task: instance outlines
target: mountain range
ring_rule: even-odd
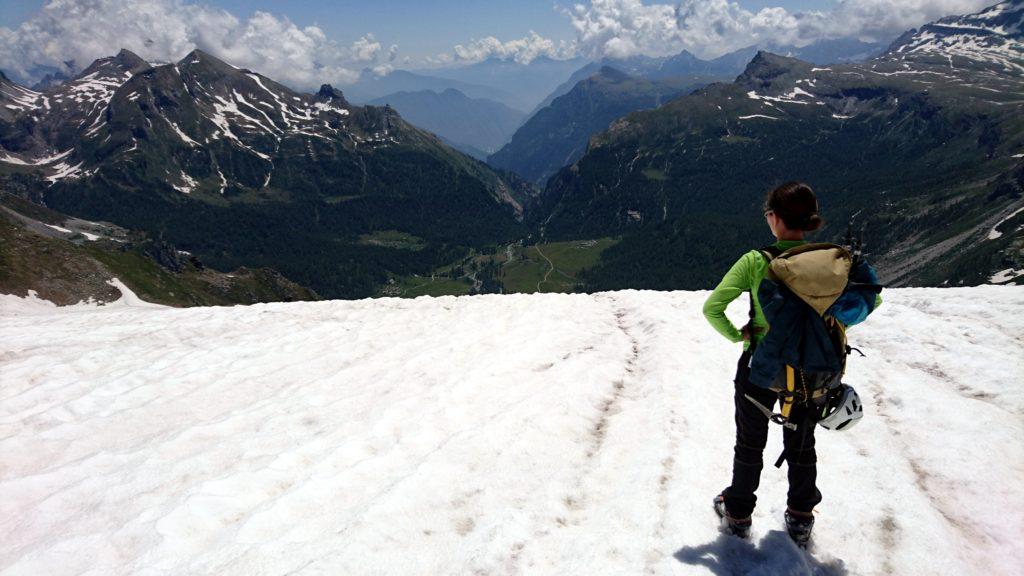
[[[489,86],[510,96],[505,99],[493,98],[515,109],[526,111],[535,109],[539,103],[577,69],[587,64],[587,60],[582,58],[558,59],[542,56],[525,63],[497,58],[492,58],[465,66],[451,66],[430,71],[430,75],[475,85]]]
[[[455,65],[414,72],[400,69],[382,72],[365,69],[355,83],[345,87],[346,93],[354,103],[369,103],[394,93],[430,91],[440,93],[453,89],[465,94],[468,98],[489,100],[500,103],[520,112],[534,110],[542,100],[560,85],[575,71],[588,63],[585,59],[577,58],[558,60],[546,57],[540,57],[526,63],[494,58],[466,65]]]
[[[92,220],[104,220],[150,233],[202,257],[215,268],[230,269],[242,265],[271,267],[328,297],[371,295],[391,272],[426,272],[471,246],[522,236],[522,205],[531,192],[528,186],[450,148],[432,135],[406,122],[390,107],[354,106],[338,91],[325,84],[316,94],[300,94],[256,73],[230,65],[198,50],[175,63],[153,66],[126,50],[113,57],[98,60],[75,78],[40,94],[3,80],[0,86],[6,118],[0,123],[0,177],[28,182],[29,193],[56,210]],[[414,238],[415,250],[374,243],[374,235],[398,229]]]
[[[567,93],[579,82],[596,73],[603,67],[612,67],[630,75],[652,80],[695,75],[714,77],[723,80],[733,78],[742,72],[749,61],[761,50],[800,59],[820,65],[865,60],[884,51],[887,44],[867,42],[855,39],[819,40],[803,47],[771,44],[763,46],[752,46],[733,51],[712,59],[702,59],[686,50],[674,55],[662,57],[653,57],[641,55],[625,58],[604,58],[587,64],[578,69],[538,104],[532,114],[549,105],[557,97]]]
[[[430,91],[440,93],[450,90],[456,90],[470,98],[490,100],[508,105],[516,100],[513,95],[494,87],[464,82],[435,76],[428,74],[403,70],[395,70],[382,74],[369,69],[364,69],[355,83],[344,87],[347,99],[356,104],[365,104],[394,93]]]
[[[429,132],[404,117],[397,104],[359,106],[327,84],[314,94],[296,92],[254,72],[236,67],[197,50],[175,63],[152,65],[127,50],[97,61],[73,78],[39,92],[0,77],[0,190],[86,222],[103,222],[139,232],[170,251],[187,251],[213,270],[265,269],[331,298],[422,292],[532,290],[555,285],[578,290],[707,288],[741,252],[768,241],[758,211],[764,192],[783,180],[806,179],[818,191],[829,226],[815,238],[840,241],[850,219],[866,236],[869,256],[891,286],[1024,282],[1024,209],[1024,51],[1021,28],[1024,0],[1012,0],[971,15],[945,18],[899,37],[883,54],[863,62],[822,65],[760,50],[732,82],[665,73],[707,65],[688,54],[655,61],[636,58],[626,71],[609,65],[578,81],[520,128],[509,145],[523,164],[504,163],[498,151],[491,167],[452,148],[443,133],[459,126],[453,120]],[[543,191],[507,168],[511,167],[546,185]],[[447,93],[454,100],[479,99],[468,94]]]
[[[752,47],[729,53],[712,60],[704,60],[687,51],[668,57],[637,56],[623,59],[606,58],[583,66],[547,96],[502,149],[487,158],[492,166],[507,169],[541,186],[559,169],[576,161],[583,153],[591,136],[606,129],[611,121],[632,112],[656,107],[675,97],[715,82],[732,80],[758,52]],[[772,50],[787,55],[794,55],[819,64],[860,60],[882,51],[885,45],[867,43],[853,39],[818,41],[802,48],[782,46]]]
[[[712,85],[653,110],[626,115],[593,139],[584,157],[552,178],[534,215],[550,239],[620,236],[624,239],[602,255],[601,263],[584,276],[590,289],[709,287],[745,248],[767,242],[759,205],[766,190],[788,179],[803,179],[815,185],[831,225],[818,238],[841,241],[849,218],[856,217],[884,280],[892,284],[982,283],[1001,269],[1024,270],[1024,240],[1020,207],[1024,176],[1024,53],[1021,28],[1024,0],[1013,0],[969,16],[944,19],[902,36],[882,55],[865,63],[822,66],[760,51],[734,83]]]

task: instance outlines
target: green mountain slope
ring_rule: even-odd
[[[525,186],[454,150],[406,121],[389,107],[354,106],[328,85],[314,95],[297,93],[269,79],[195,51],[177,63],[152,67],[125,50],[119,56],[99,61],[74,80],[37,96],[10,122],[0,122],[0,172],[36,177],[35,194],[58,211],[93,220],[103,220],[145,231],[196,254],[214,268],[271,267],[328,297],[368,297],[392,274],[422,273],[465,252],[469,247],[505,241],[522,236],[522,205],[532,194]],[[422,238],[427,246],[418,252],[359,244],[359,236],[389,229]]]
[[[913,36],[914,50],[900,50],[907,37],[884,56],[863,64],[822,67],[761,52],[733,84],[716,84],[654,110],[630,114],[593,139],[585,156],[551,180],[533,215],[551,240],[624,235],[585,276],[589,289],[636,288],[708,288],[742,252],[769,240],[759,207],[765,192],[782,181],[802,178],[818,190],[829,225],[817,238],[838,241],[852,215],[865,228],[869,250],[884,279],[893,284],[983,283],[997,270],[1024,268],[1020,212],[1006,221],[1020,207],[1024,173],[1024,84],[1016,68],[1021,26],[1006,26],[1006,10],[1001,10],[999,26],[950,29],[948,37],[937,37],[932,28]],[[998,42],[989,42],[998,52],[975,57],[958,46],[978,47],[980,43],[964,34],[991,35],[993,29],[1010,31]],[[953,46],[957,58],[936,63],[936,54]],[[1018,24],[1022,13],[1019,1],[1006,3]]]
[[[592,135],[605,129],[613,120],[631,112],[656,107],[677,96],[709,83],[711,78],[690,76],[654,81],[633,77],[611,67],[603,67],[595,74],[581,81],[568,93],[555,99],[549,106],[540,110],[516,132],[511,141],[487,159],[490,165],[510,170],[541,185],[562,167],[574,162],[582,156]]]
[[[195,257],[178,251],[166,243],[107,224],[74,219],[5,193],[0,193],[0,293],[24,296],[33,291],[41,298],[63,305],[86,301],[109,302],[121,297],[120,292],[108,282],[116,277],[145,301],[175,306],[251,304],[256,302],[316,300],[317,294],[288,280],[273,270],[240,268],[227,274],[210,269]]]

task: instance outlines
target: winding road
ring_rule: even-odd
[[[536,290],[538,293],[541,292],[541,284],[548,282],[548,279],[550,275],[555,269],[553,262],[540,250],[540,244],[533,246],[537,251],[549,264],[549,268],[545,275],[543,279],[537,283]]]

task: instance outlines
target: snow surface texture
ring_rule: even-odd
[[[622,292],[591,295],[528,295],[365,300],[181,309],[147,305],[129,297],[111,305],[57,308],[39,301],[0,295],[0,575],[201,574],[1019,574],[1024,562],[1024,314],[1024,288],[988,286],[968,289],[905,289],[886,291],[884,307],[849,336],[868,356],[852,358],[847,380],[858,387],[867,405],[865,421],[849,433],[818,432],[822,502],[810,555],[793,548],[782,530],[786,473],[770,466],[782,444],[778,427],[773,427],[750,542],[719,534],[710,502],[729,480],[733,434],[732,379],[739,348],[714,333],[700,314],[707,292]],[[729,313],[738,322],[746,316],[740,300]]]

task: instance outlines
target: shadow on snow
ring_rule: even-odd
[[[680,548],[673,556],[682,563],[697,566],[704,566],[717,576],[750,575],[802,575],[825,576],[846,576],[848,572],[842,560],[832,559],[823,562],[795,546],[785,532],[775,530],[767,533],[756,546],[752,542],[724,534],[712,542],[700,546]]]

